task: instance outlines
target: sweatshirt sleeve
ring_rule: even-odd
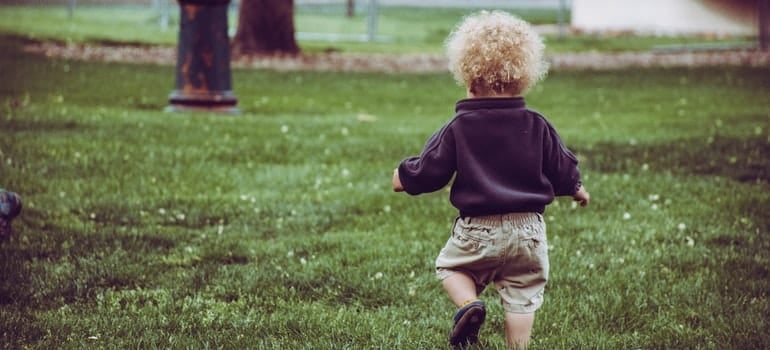
[[[546,176],[552,184],[555,196],[570,196],[575,194],[580,182],[580,176],[577,157],[563,144],[559,136],[555,130],[550,124],[546,124],[548,128],[545,136],[544,145],[544,163],[543,167]]]
[[[406,192],[412,195],[437,191],[447,185],[456,171],[456,160],[455,143],[450,130],[447,125],[430,137],[419,156],[407,158],[401,162],[398,168],[399,177],[403,187]]]

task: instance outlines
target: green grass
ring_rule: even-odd
[[[151,44],[175,46],[177,38],[178,16],[177,9],[172,7],[169,28],[163,31],[159,24],[159,13],[146,6],[77,6],[72,19],[67,18],[66,6],[0,6],[0,32],[12,33],[26,38],[67,42]],[[416,53],[442,53],[445,37],[463,17],[477,9],[381,7],[377,27],[378,42],[363,42],[346,39],[337,41],[300,39],[299,44],[305,52],[333,51],[352,52]],[[605,51],[650,50],[658,46],[673,45],[746,43],[750,38],[655,37],[622,35],[609,37],[586,35],[575,35],[560,39],[556,34],[545,35],[548,50],[554,52],[600,50]],[[340,6],[297,6],[295,14],[295,30],[301,33],[329,34],[361,37],[367,35],[367,15],[362,9],[352,18],[344,17],[345,10]],[[513,9],[506,9],[535,24],[556,24],[558,20],[558,10],[540,9]],[[230,12],[231,29],[235,27],[237,13]]]
[[[173,86],[173,67],[50,60],[21,53],[18,39],[0,38],[0,185],[23,195],[25,208],[14,224],[17,235],[0,245],[0,336],[7,348],[244,348],[285,349],[444,348],[453,310],[432,272],[433,260],[447,237],[453,213],[446,191],[414,198],[390,192],[390,173],[400,160],[419,151],[427,136],[452,116],[453,102],[463,94],[447,74],[411,75],[407,74],[233,71],[234,88],[242,113],[237,116],[162,113]],[[552,277],[534,328],[533,349],[588,349],[647,348],[728,349],[769,348],[770,264],[769,174],[770,164],[770,68],[701,68],[590,72],[554,72],[527,97],[530,104],[547,116],[582,160],[581,169],[594,203],[586,209],[574,208],[569,198],[561,198],[547,209]],[[480,348],[503,349],[502,310],[492,289],[481,295],[491,307]]]

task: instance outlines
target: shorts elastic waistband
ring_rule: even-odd
[[[473,216],[461,217],[467,223],[476,223],[484,225],[499,225],[504,222],[508,222],[514,225],[522,225],[533,224],[543,222],[543,218],[540,213],[530,212],[521,213],[517,212],[518,213],[511,213],[482,216]]]

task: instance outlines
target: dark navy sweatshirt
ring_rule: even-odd
[[[575,195],[579,185],[580,177],[577,158],[565,147],[553,126],[540,114],[527,108],[522,97],[509,98],[480,98],[464,99],[457,102],[455,116],[445,125],[430,137],[420,155],[403,160],[399,165],[398,174],[405,191],[412,195],[436,191],[446,186],[454,178],[449,201],[459,210],[460,216],[477,216],[518,212],[544,212],[545,206],[552,202],[555,196]]]

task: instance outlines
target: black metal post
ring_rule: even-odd
[[[227,12],[229,0],[179,0],[180,10],[180,25],[176,74],[176,89],[169,95],[169,105],[165,110],[174,112],[191,111],[199,111],[237,113],[237,100],[232,92],[230,62],[230,46],[228,34]]]

